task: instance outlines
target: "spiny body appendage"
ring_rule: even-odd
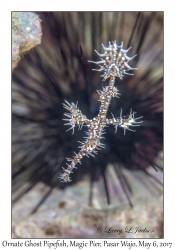
[[[72,101],[71,105],[68,101],[65,100],[65,103],[63,103],[63,107],[71,113],[64,113],[64,114],[67,118],[62,120],[66,120],[64,121],[68,122],[63,125],[69,125],[71,126],[66,132],[72,129],[74,134],[74,128],[77,124],[78,125],[80,130],[85,122],[86,124],[89,120],[85,117],[87,116],[83,115],[77,106],[78,105],[78,101],[75,105]]]
[[[134,118],[135,112],[130,111],[130,114],[127,116],[122,116],[122,109],[120,113],[120,116],[115,118],[112,113],[112,119],[106,118],[111,99],[116,97],[119,98],[119,93],[118,88],[114,86],[116,77],[122,79],[124,75],[131,74],[126,71],[129,70],[133,70],[136,68],[131,68],[127,63],[136,56],[128,57],[126,54],[130,48],[126,50],[123,49],[123,41],[119,47],[114,40],[112,46],[109,41],[109,47],[105,47],[102,43],[102,45],[106,53],[102,54],[97,53],[101,58],[101,62],[92,62],[98,64],[102,67],[96,71],[104,71],[103,77],[105,81],[109,77],[109,85],[102,88],[102,90],[97,90],[99,95],[99,99],[98,99],[101,103],[98,115],[90,121],[78,108],[78,103],[69,103],[66,99],[62,106],[69,112],[64,114],[66,117],[66,124],[64,125],[69,125],[70,127],[67,131],[72,129],[73,133],[76,126],[80,129],[84,126],[88,128],[84,142],[80,142],[80,149],[78,153],[74,152],[74,156],[71,158],[67,158],[67,169],[63,168],[63,173],[59,177],[62,182],[71,182],[70,175],[76,167],[77,162],[81,164],[81,159],[85,156],[89,157],[90,156],[94,157],[98,150],[105,147],[105,145],[101,143],[101,139],[104,139],[103,135],[105,132],[105,128],[112,124],[115,128],[115,132],[117,132],[117,128],[120,127],[124,129],[124,136],[127,130],[131,130],[129,131],[135,132],[135,130],[130,129],[130,127],[139,126],[142,121],[136,121],[143,117]]]
[[[133,68],[127,63],[132,60],[136,55],[135,55],[131,57],[127,56],[127,52],[133,47],[131,47],[125,50],[123,48],[123,41],[120,46],[118,46],[115,40],[112,45],[110,41],[108,47],[105,47],[102,43],[102,46],[105,52],[102,54],[101,54],[95,50],[95,51],[99,56],[101,60],[101,61],[96,62],[94,61],[88,61],[94,63],[100,66],[100,68],[98,69],[94,69],[92,70],[99,71],[104,71],[104,74],[100,76],[104,77],[103,81],[112,76],[118,77],[121,79],[123,79],[124,75],[134,75],[131,73],[127,71],[130,70],[137,70],[137,68]]]

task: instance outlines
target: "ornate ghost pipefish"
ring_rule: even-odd
[[[95,51],[99,56],[101,60],[97,62],[93,61],[88,61],[97,64],[101,68],[92,70],[99,71],[103,71],[103,82],[109,78],[109,85],[104,87],[103,86],[103,90],[97,90],[99,96],[99,100],[101,103],[98,115],[90,121],[78,108],[78,103],[74,104],[73,102],[71,103],[65,100],[65,103],[63,103],[63,107],[70,112],[63,114],[68,118],[62,119],[67,121],[66,125],[72,126],[66,131],[68,131],[72,129],[74,134],[74,128],[78,125],[80,129],[84,126],[88,126],[88,131],[86,132],[86,136],[84,141],[80,142],[80,149],[78,153],[73,152],[75,155],[71,158],[66,158],[70,163],[66,163],[68,167],[67,168],[63,168],[63,172],[59,177],[62,182],[71,182],[70,176],[77,163],[81,163],[81,159],[85,156],[89,157],[89,155],[95,157],[94,154],[97,154],[97,151],[106,146],[99,141],[104,138],[103,136],[105,127],[111,124],[115,126],[115,133],[118,127],[123,127],[125,136],[126,130],[131,130],[129,131],[135,132],[135,130],[132,130],[128,127],[133,126],[139,126],[142,121],[138,122],[137,120],[143,117],[134,118],[135,112],[130,111],[130,115],[122,117],[122,109],[120,113],[120,117],[116,118],[112,115],[112,119],[108,119],[106,118],[111,99],[115,97],[119,97],[119,93],[117,87],[114,86],[116,77],[117,78],[123,79],[124,75],[134,75],[127,71],[133,70],[137,70],[137,68],[133,68],[129,66],[128,62],[133,59],[136,55],[132,57],[127,56],[127,52],[131,49],[131,47],[125,50],[123,48],[123,41],[119,47],[115,40],[112,45],[110,41],[108,47],[106,47],[102,44],[104,50],[104,54],[101,54],[95,50]]]

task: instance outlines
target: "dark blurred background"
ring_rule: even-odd
[[[162,182],[163,161],[163,26],[163,12],[37,12],[42,22],[42,43],[24,55],[12,75],[12,200],[14,205],[23,196],[35,187],[37,183],[42,182],[51,188],[38,203],[35,210],[48,198],[54,187],[62,190],[66,187],[71,186],[85,179],[89,182],[87,204],[93,207],[93,198],[95,185],[100,180],[104,190],[103,196],[107,204],[111,204],[113,199],[118,197],[118,191],[111,189],[111,181],[107,172],[109,167],[118,180],[122,191],[125,195],[127,201],[132,206],[131,197],[133,184],[127,173],[141,173],[148,182],[152,180],[160,186]],[[129,57],[138,54],[129,64],[134,67],[139,69],[133,72],[135,76],[125,76],[123,80],[117,79],[115,84],[118,88],[121,95],[119,99],[113,97],[107,118],[112,118],[111,112],[118,118],[121,107],[124,115],[128,115],[131,107],[136,113],[137,117],[143,116],[143,122],[140,127],[136,127],[136,132],[126,131],[126,136],[120,127],[116,134],[113,126],[107,127],[104,142],[105,149],[100,150],[95,158],[82,158],[82,165],[78,164],[77,168],[71,176],[72,182],[64,184],[59,181],[58,177],[66,163],[65,157],[72,157],[73,151],[78,152],[78,142],[83,140],[85,128],[81,130],[76,129],[74,134],[70,131],[66,132],[67,128],[62,120],[65,111],[62,105],[64,100],[77,103],[80,109],[90,120],[98,114],[99,106],[97,90],[101,90],[103,86],[108,86],[108,79],[103,83],[99,73],[91,70],[96,67],[86,60],[100,60],[94,51],[103,52],[101,43],[108,47],[108,42],[116,39],[117,45],[124,41],[124,49],[133,46],[128,53]],[[154,170],[149,171],[150,167]]]

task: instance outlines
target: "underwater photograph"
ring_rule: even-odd
[[[57,12],[11,12],[12,31],[12,151],[12,238],[22,238],[87,239],[92,238],[97,239],[164,238],[164,206],[163,201],[164,187],[163,183],[164,177],[163,131],[164,87],[163,77],[164,73],[164,12]]]

